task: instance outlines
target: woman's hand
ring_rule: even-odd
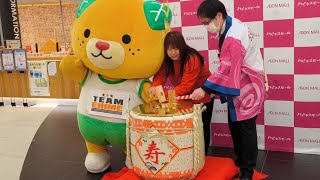
[[[199,89],[195,89],[191,95],[192,100],[199,100],[203,98],[204,98],[205,94],[205,91],[201,88],[197,88]]]

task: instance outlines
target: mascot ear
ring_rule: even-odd
[[[170,23],[172,19],[172,12],[169,7],[160,2],[159,2],[155,0],[148,0],[144,2],[144,13],[147,21],[150,28],[154,30],[165,30],[166,28],[166,23],[170,24]]]
[[[82,1],[79,5],[77,11],[76,18],[79,18],[83,13],[92,3],[96,1],[97,0],[82,0]]]

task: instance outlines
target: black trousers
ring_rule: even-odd
[[[213,99],[212,97],[211,102],[203,104],[207,107],[205,111],[202,112],[202,118],[204,134],[205,150],[205,154],[207,157],[208,153],[208,149],[210,144],[211,135],[210,133],[211,125],[211,119],[213,110],[213,106],[214,98]]]
[[[253,170],[256,166],[257,157],[258,153],[257,132],[256,127],[256,120],[257,116],[247,120],[239,121],[235,122],[231,122],[230,114],[228,110],[228,122],[234,146],[234,150],[237,157],[235,163],[240,169],[241,173],[241,177],[252,177],[253,173]]]

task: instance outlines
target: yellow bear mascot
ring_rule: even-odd
[[[72,32],[72,45],[76,56],[69,56],[65,57],[60,65],[62,73],[80,84],[82,88],[77,111],[79,129],[86,143],[88,153],[85,160],[85,165],[88,171],[94,173],[98,173],[107,169],[110,165],[110,155],[107,150],[106,145],[110,144],[116,146],[125,150],[126,142],[125,132],[126,126],[125,121],[128,115],[128,111],[135,106],[151,100],[148,95],[148,90],[150,83],[147,79],[155,74],[161,66],[164,54],[163,41],[166,33],[170,31],[169,24],[171,20],[172,13],[168,7],[162,3],[154,0],[83,0],[78,8],[76,18]]]

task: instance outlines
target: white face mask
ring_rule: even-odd
[[[215,25],[213,21],[207,25],[205,25],[206,28],[209,32],[214,33],[218,33],[220,30],[220,22],[218,27],[216,26]]]

